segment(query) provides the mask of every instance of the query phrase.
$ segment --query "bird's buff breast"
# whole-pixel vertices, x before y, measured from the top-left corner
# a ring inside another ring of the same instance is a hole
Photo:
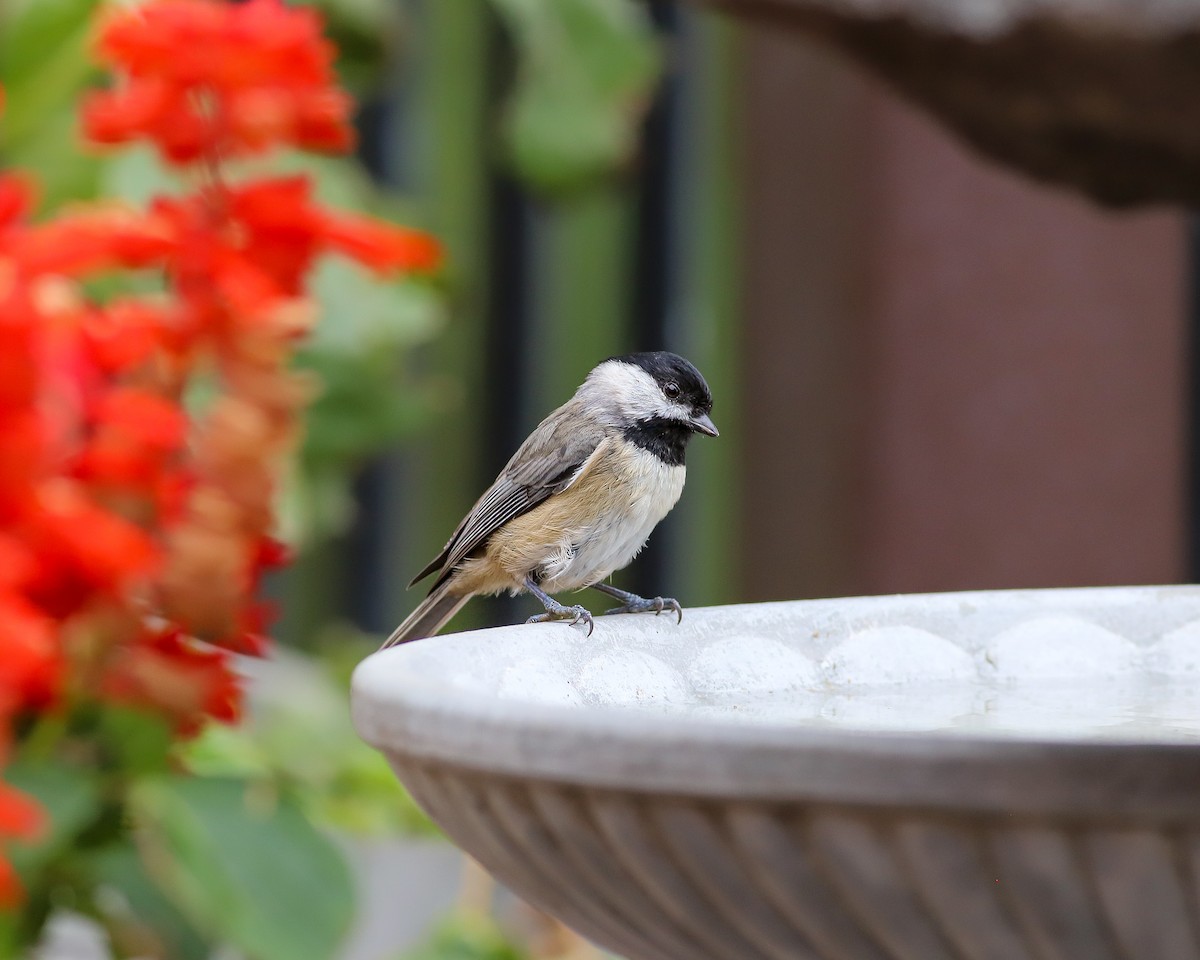
[[[512,577],[507,587],[516,587],[533,571],[547,593],[576,590],[602,580],[629,563],[644,545],[653,529],[673,507],[682,493],[686,472],[684,466],[669,466],[653,455],[631,445],[612,444],[605,450],[598,450],[594,460],[570,487],[495,533],[488,544],[485,557]]]

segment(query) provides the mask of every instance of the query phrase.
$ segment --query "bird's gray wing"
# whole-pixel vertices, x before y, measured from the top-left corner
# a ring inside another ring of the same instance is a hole
[[[607,436],[603,427],[569,414],[565,406],[555,411],[539,425],[509,462],[493,484],[480,498],[458,527],[439,555],[414,578],[413,584],[436,571],[442,571],[436,585],[444,581],[460,562],[484,544],[489,536],[506,523],[531,510],[551,496],[564,490],[577,478],[588,459]]]

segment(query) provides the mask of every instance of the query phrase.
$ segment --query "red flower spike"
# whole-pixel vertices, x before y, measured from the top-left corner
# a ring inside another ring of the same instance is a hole
[[[72,666],[62,649],[98,645],[105,675],[86,691],[156,711],[187,736],[208,718],[235,719],[242,699],[230,651],[262,654],[273,608],[254,599],[266,571],[286,561],[285,550],[263,534],[272,527],[272,495],[281,465],[296,443],[309,384],[289,369],[292,352],[313,321],[306,279],[318,256],[340,251],[379,271],[436,270],[443,258],[437,242],[411,230],[323,210],[303,176],[228,184],[225,160],[285,145],[329,151],[351,148],[353,101],[334,84],[332,47],[322,36],[319,16],[277,0],[150,0],[115,11],[101,26],[96,50],[118,73],[112,88],[90,95],[83,107],[83,129],[95,144],[149,141],[172,163],[204,163],[202,189],[155,202],[144,212],[113,206],[76,209],[43,225],[26,223],[35,193],[24,179],[0,175],[0,716],[53,703]],[[102,270],[149,268],[167,278],[162,299],[119,298],[103,306],[90,303],[79,280]],[[202,421],[191,425],[178,402],[200,364],[210,365],[221,388]],[[26,828],[21,807],[0,791],[0,831]],[[0,897],[15,896],[17,887],[0,859]],[[145,617],[175,622],[170,630],[139,630]],[[198,644],[182,634],[185,628],[220,645]]]

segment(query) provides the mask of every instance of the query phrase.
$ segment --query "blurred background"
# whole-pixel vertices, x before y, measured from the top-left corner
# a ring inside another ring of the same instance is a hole
[[[693,444],[686,495],[620,583],[645,594],[677,595],[685,605],[902,591],[1179,581],[1188,574],[1186,540],[1189,272],[1187,222],[1178,211],[1110,213],[1076,193],[1034,182],[981,157],[857,65],[776,23],[736,23],[687,3],[466,3],[390,5],[405,14],[393,72],[364,116],[367,162],[379,177],[418,198],[427,225],[448,240],[455,268],[444,324],[405,359],[411,375],[437,379],[436,398],[405,439],[365,463],[354,488],[355,520],[308,572],[304,604],[289,603],[292,630],[323,620],[307,604],[328,604],[370,632],[385,632],[418,598],[402,590],[539,418],[567,397],[594,362],[627,349],[670,348],[691,357],[712,382],[720,440]],[[512,620],[528,612],[519,606],[475,604],[462,625]]]
[[[402,796],[382,760],[357,743],[344,715],[348,671],[420,598],[403,590],[534,425],[608,355],[666,347],[692,358],[712,384],[720,439],[692,444],[685,497],[617,585],[695,605],[888,592],[1183,581],[1195,572],[1190,484],[1192,267],[1188,220],[1176,209],[1114,213],[1069,190],[1036,182],[983,158],[858,65],[803,36],[670,0],[318,0],[342,49],[341,76],[362,102],[359,162],[306,162],[328,197],[429,228],[448,244],[451,268],[443,283],[376,287],[347,267],[324,266],[317,282],[326,315],[302,362],[325,378],[299,464],[281,500],[285,536],[300,548],[297,564],[271,584],[285,654],[260,677],[259,707],[245,728],[213,731],[193,751],[196,771],[254,770],[306,791],[308,815],[339,836],[359,879],[360,922],[346,957],[381,957],[398,939],[418,943],[444,908],[492,902],[471,872],[460,890],[457,858]],[[95,0],[10,0],[0,5],[0,79],[8,93],[1,158],[44,177],[46,207],[95,195],[146,196],[165,177],[148,155],[85,156],[75,152],[73,98],[93,77],[84,52]],[[415,957],[567,956],[582,946],[470,922],[443,926]],[[472,603],[455,628],[514,621],[535,612],[524,600]]]

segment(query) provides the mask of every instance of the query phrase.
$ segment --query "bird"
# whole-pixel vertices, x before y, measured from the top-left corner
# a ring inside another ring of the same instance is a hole
[[[384,642],[381,649],[435,635],[472,596],[529,593],[543,604],[544,612],[529,618],[528,623],[565,620],[593,631],[593,616],[583,605],[564,605],[550,595],[591,587],[621,601],[605,614],[672,611],[681,621],[682,608],[676,599],[657,597],[647,599],[604,582],[613,572],[627,566],[680,497],[684,485],[686,448],[693,435],[719,436],[711,417],[712,394],[702,374],[688,359],[668,351],[648,351],[610,357],[593,368],[571,398],[536,427],[459,524],[441,552],[414,577],[409,587],[436,573],[430,593]]]

